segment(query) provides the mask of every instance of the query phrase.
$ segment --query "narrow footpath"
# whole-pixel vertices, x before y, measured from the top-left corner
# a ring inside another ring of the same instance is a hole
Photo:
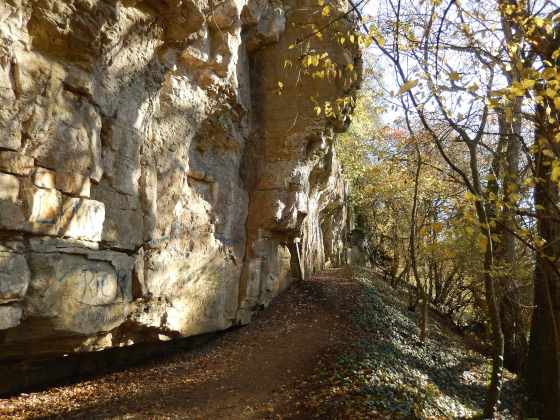
[[[309,280],[295,283],[247,326],[232,328],[198,348],[180,351],[174,354],[118,371],[59,383],[41,392],[17,395],[0,401],[0,418],[7,419],[243,419],[311,419],[317,414],[303,404],[309,379],[325,355],[336,351],[350,320],[353,299],[358,295],[359,283],[348,281],[346,268],[326,270]]]

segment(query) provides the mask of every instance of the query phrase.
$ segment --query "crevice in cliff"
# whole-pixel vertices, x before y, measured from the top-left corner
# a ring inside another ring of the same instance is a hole
[[[83,97],[99,110],[99,112],[103,115],[100,105],[95,99],[91,91],[84,87],[76,86],[73,85],[68,82],[63,80],[62,83],[63,88],[68,91]]]
[[[21,90],[19,87],[20,85],[18,78],[17,60],[13,58],[9,61],[9,79],[11,84],[11,88],[15,96],[16,100],[20,100]]]

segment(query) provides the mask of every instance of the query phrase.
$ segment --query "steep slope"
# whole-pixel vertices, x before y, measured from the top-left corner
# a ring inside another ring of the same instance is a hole
[[[391,287],[370,269],[355,267],[350,270],[349,276],[352,282],[361,286],[360,296],[354,301],[353,318],[345,332],[344,345],[337,354],[325,360],[322,367],[308,382],[312,384],[307,404],[329,419],[366,418],[462,419],[474,418],[482,412],[490,370],[489,345],[476,337],[458,334],[448,322],[435,313],[430,313],[426,345],[420,345],[419,314],[408,310],[407,296]],[[521,418],[523,398],[520,379],[504,369],[502,394],[494,418],[507,419]]]

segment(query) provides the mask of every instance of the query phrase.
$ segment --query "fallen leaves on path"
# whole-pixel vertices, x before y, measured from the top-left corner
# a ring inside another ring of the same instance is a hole
[[[345,269],[331,269],[305,282],[296,282],[280,296],[248,326],[232,328],[222,333],[215,339],[195,349],[185,350],[125,369],[55,384],[40,392],[26,393],[0,400],[0,417],[4,419],[81,419],[197,419],[297,419],[306,418],[300,381],[304,381],[313,371],[322,355],[336,345],[339,326],[342,322],[344,288],[357,288],[346,281]]]
[[[0,401],[0,414],[3,419],[256,419],[389,419],[410,418],[427,419],[456,418],[477,413],[483,401],[489,361],[475,351],[466,349],[460,339],[443,326],[430,321],[428,345],[423,348],[418,345],[418,320],[415,314],[408,313],[398,293],[379,280],[368,270],[330,269],[304,282],[295,282],[248,326],[231,328],[209,342],[195,349],[184,350],[121,370],[54,384],[40,392],[24,393]],[[510,418],[518,390],[513,376],[506,372],[504,390],[500,408],[500,418]]]

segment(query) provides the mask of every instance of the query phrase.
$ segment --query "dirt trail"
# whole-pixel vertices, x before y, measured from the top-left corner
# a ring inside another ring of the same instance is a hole
[[[349,322],[347,309],[357,292],[358,284],[347,281],[346,269],[330,269],[307,281],[295,283],[247,326],[230,329],[215,339],[196,349],[184,351],[126,369],[55,387],[43,392],[21,395],[0,401],[0,414],[2,418],[121,419],[304,419],[315,417],[303,404],[307,378],[311,375],[326,352],[334,351],[339,343],[340,334]]]

